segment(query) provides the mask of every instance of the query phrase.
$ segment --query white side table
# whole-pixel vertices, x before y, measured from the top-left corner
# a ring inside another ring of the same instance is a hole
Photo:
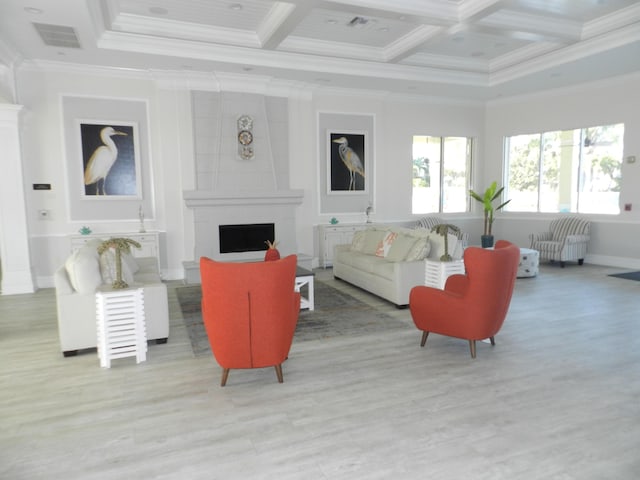
[[[306,298],[301,295],[300,302],[300,308],[312,311],[314,310],[314,273],[301,267],[297,267],[294,290],[296,292],[301,292],[301,287],[307,285],[308,294]]]
[[[448,277],[455,274],[465,274],[464,262],[462,259],[458,260],[453,260],[449,262],[444,262],[435,260],[425,259],[425,285],[435,288],[444,289],[444,286]]]
[[[110,368],[112,359],[136,356],[136,364],[146,360],[147,344],[144,307],[144,295],[143,288],[131,288],[114,290],[110,287],[102,287],[96,293],[97,341],[98,354],[100,361],[100,366],[104,368]]]

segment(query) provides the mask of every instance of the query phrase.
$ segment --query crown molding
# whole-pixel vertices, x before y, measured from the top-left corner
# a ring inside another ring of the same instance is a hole
[[[490,75],[489,86],[496,86],[529,74],[532,74],[587,57],[608,50],[635,42],[640,41],[640,25],[634,24],[601,36],[588,39],[576,44],[568,46],[543,54],[514,66],[504,68]]]
[[[583,29],[583,38],[589,38],[604,34],[608,32],[640,21],[640,3],[637,3],[629,7],[606,16],[586,23]]]
[[[520,103],[524,101],[534,101],[551,97],[562,97],[579,93],[587,93],[597,88],[613,88],[621,84],[629,82],[640,82],[640,72],[627,74],[596,81],[581,83],[583,84],[555,88],[537,92],[512,96],[505,98],[499,98],[487,100],[486,105],[489,106],[503,105]]]
[[[485,26],[499,28],[503,30],[511,31],[532,36],[539,36],[541,40],[570,41],[577,41],[581,38],[582,30],[582,23],[567,19],[552,18],[545,16],[508,10],[502,10],[496,12],[491,15],[481,19],[478,23]]]

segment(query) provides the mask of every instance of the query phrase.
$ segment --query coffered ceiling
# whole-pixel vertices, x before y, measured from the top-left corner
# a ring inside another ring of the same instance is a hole
[[[352,88],[481,100],[582,83],[640,71],[640,0],[286,0],[1,0],[0,5],[0,63],[17,67],[25,62],[106,66],[191,76],[246,75],[325,88]]]

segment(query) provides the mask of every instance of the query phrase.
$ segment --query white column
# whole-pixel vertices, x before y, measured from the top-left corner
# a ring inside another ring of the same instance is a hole
[[[29,293],[35,292],[35,288],[31,266],[26,210],[26,206],[19,129],[19,117],[22,106],[13,104],[0,104],[0,242],[1,282],[0,291],[2,295]]]

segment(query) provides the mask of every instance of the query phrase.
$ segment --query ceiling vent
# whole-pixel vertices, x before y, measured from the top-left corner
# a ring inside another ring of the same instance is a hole
[[[366,25],[367,24],[369,20],[363,17],[357,16],[350,21],[347,25],[351,27],[360,28]]]
[[[70,48],[81,48],[75,31],[72,27],[57,25],[38,23],[32,23],[43,41],[47,46]]]

